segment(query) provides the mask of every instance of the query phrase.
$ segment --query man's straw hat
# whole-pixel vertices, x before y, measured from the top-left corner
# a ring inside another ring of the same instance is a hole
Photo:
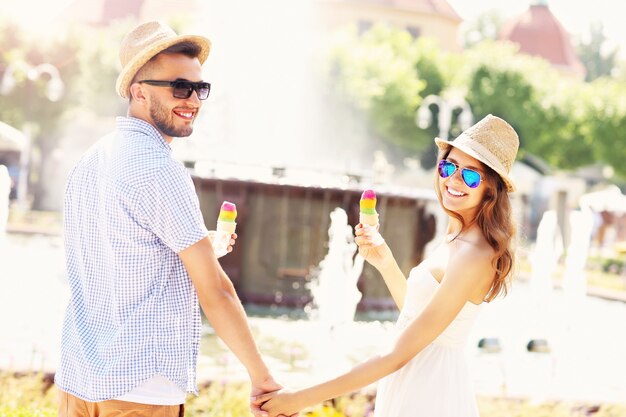
[[[200,52],[197,57],[202,65],[207,58],[211,47],[211,42],[207,39],[201,36],[189,35],[177,35],[171,28],[157,21],[151,21],[138,26],[125,36],[121,44],[119,55],[122,70],[117,79],[116,85],[116,89],[119,95],[124,98],[128,98],[130,85],[134,77],[141,67],[145,65],[149,60],[159,53],[173,45],[183,42],[191,42],[195,44],[200,48]]]
[[[480,161],[500,175],[507,187],[508,192],[515,191],[515,185],[509,175],[512,164],[515,159],[519,146],[519,138],[514,129],[504,120],[490,114],[460,134],[455,140],[451,141],[435,138],[435,142],[443,154],[452,146]]]

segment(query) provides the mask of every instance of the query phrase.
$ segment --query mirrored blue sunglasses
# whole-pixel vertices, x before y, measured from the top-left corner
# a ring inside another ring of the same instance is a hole
[[[480,173],[474,170],[467,168],[461,168],[456,164],[450,161],[444,159],[439,162],[438,168],[438,172],[441,178],[447,178],[454,174],[457,169],[461,169],[461,176],[464,182],[467,186],[471,188],[475,188],[479,186],[482,180]]]

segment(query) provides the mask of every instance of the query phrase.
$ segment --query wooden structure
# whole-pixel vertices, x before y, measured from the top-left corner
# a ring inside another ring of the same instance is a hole
[[[243,303],[302,307],[310,301],[310,293],[307,287],[311,274],[327,253],[328,233],[331,211],[340,206],[347,212],[349,225],[353,226],[358,223],[359,202],[362,189],[330,188],[316,188],[284,183],[269,183],[194,177],[194,181],[207,227],[214,230],[221,203],[225,200],[235,203],[238,211],[237,224],[237,243],[234,251],[219,260],[234,283]],[[422,259],[425,246],[435,235],[435,217],[428,212],[427,205],[433,204],[434,194],[426,192],[411,195],[387,192],[377,189],[381,230],[405,274]],[[358,285],[363,295],[359,309],[386,309],[394,306],[383,281],[375,269],[366,264]]]

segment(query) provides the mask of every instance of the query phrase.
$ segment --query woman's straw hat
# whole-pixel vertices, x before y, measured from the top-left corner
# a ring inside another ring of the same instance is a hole
[[[515,191],[515,185],[509,175],[512,164],[515,159],[519,146],[519,138],[514,129],[505,120],[489,114],[477,123],[461,133],[455,140],[451,141],[435,138],[435,142],[441,151],[445,152],[452,146],[475,158],[494,170],[504,181],[509,192]]]
[[[201,36],[189,35],[177,35],[171,28],[157,21],[151,21],[138,26],[126,35],[122,41],[119,54],[122,70],[117,79],[116,85],[116,89],[119,95],[124,98],[128,98],[130,85],[134,77],[141,67],[145,65],[149,60],[159,53],[173,45],[183,42],[191,42],[195,44],[200,48],[200,52],[197,57],[202,65],[207,58],[211,47],[211,42],[207,39]]]

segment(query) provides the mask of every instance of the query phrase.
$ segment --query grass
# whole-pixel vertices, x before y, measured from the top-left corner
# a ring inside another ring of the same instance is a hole
[[[626,274],[623,272],[626,257],[622,254],[615,258],[611,258],[595,256],[590,256],[587,261],[585,269],[585,274],[588,286],[617,291],[626,292]],[[529,276],[532,271],[531,265],[527,258],[527,254],[522,253],[518,258],[518,271],[522,277]],[[553,278],[554,282],[558,285],[562,282],[565,271],[565,266],[562,260],[558,265]]]
[[[60,235],[62,231],[62,216],[60,212],[44,211],[37,211],[23,210],[16,208],[9,210],[9,217],[7,227],[8,231],[27,233],[36,233],[54,235]]]
[[[0,373],[0,417],[49,417],[56,416],[57,398],[58,389],[52,383],[51,375],[16,375],[8,373]],[[561,402],[551,402],[536,404],[520,399],[508,399],[479,397],[478,401],[481,417],[626,417],[626,404],[592,404]],[[189,398],[186,404],[186,417],[244,417],[251,416],[248,409],[249,384],[240,382],[213,382],[200,387],[200,396]],[[301,415],[307,417],[373,417],[374,393],[360,392],[347,396],[343,396],[308,409]]]
[[[620,254],[613,258],[594,256],[589,257],[586,270],[587,274],[587,281],[590,286],[595,286],[620,291],[626,291],[626,272],[624,272],[626,256]]]
[[[0,417],[52,417],[57,415],[57,391],[53,384],[51,375],[40,374],[34,375],[14,375],[3,372],[0,376]]]

